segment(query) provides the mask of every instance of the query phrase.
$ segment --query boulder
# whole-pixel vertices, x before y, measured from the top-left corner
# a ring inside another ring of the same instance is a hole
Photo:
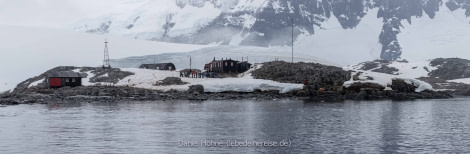
[[[391,89],[392,87],[393,91],[400,92],[408,93],[415,92],[416,87],[415,85],[406,83],[404,80],[398,79],[395,79],[393,80],[392,81]]]
[[[167,77],[163,80],[157,81],[156,85],[159,86],[175,85],[183,85],[188,83],[182,81],[181,78],[177,77]]]
[[[189,86],[188,92],[191,93],[201,94],[204,93],[204,88],[203,86],[198,84],[199,85],[193,85]]]

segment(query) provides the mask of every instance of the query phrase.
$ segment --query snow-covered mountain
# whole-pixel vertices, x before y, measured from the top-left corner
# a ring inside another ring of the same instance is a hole
[[[100,14],[93,18],[80,20],[74,27],[78,31],[97,33],[108,33],[122,35],[133,38],[184,43],[201,44],[245,45],[254,46],[290,46],[292,37],[296,42],[295,46],[310,46],[311,50],[319,49],[323,52],[356,52],[350,50],[367,50],[374,57],[387,60],[394,60],[402,58],[410,59],[404,55],[413,55],[418,52],[435,52],[435,50],[428,51],[419,46],[437,45],[441,51],[451,49],[460,51],[463,47],[459,40],[469,41],[470,27],[470,0],[168,0],[164,1],[144,0],[122,0],[116,7],[110,8],[109,14]],[[419,43],[410,42],[411,39],[419,41]],[[452,42],[447,39],[454,39],[458,41]],[[294,28],[292,33],[292,23]]]

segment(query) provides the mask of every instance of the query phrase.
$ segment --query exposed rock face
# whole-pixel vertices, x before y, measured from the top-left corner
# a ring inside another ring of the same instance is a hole
[[[470,60],[463,59],[457,58],[439,58],[432,60],[429,65],[439,68],[438,69],[431,71],[429,74],[430,77],[443,79],[448,80],[463,78],[470,78]]]
[[[131,75],[135,75],[133,74],[135,73],[122,71],[118,68],[107,69],[95,68],[83,68],[79,71],[81,72],[92,71],[90,72],[96,74],[95,76],[90,78],[90,82],[93,83],[100,82],[117,83],[119,80]]]
[[[180,79],[182,78],[176,77],[167,77],[163,80],[159,81],[157,81],[156,85],[159,86],[177,85],[181,85],[188,84],[184,82]]]
[[[369,71],[383,73],[396,75],[399,70],[398,69],[393,67],[389,67],[388,65],[391,64],[391,61],[383,60],[374,60],[376,61],[365,62],[358,64],[363,66],[359,69]],[[401,62],[405,62],[407,61],[403,61]]]
[[[391,86],[392,90],[399,92],[409,93],[411,92],[415,92],[416,86],[413,84],[409,84],[402,80],[398,79],[394,79],[393,81],[392,79],[392,84]]]
[[[326,88],[330,88],[343,85],[345,81],[349,80],[351,76],[351,72],[345,71],[341,68],[332,66],[328,66],[316,63],[295,63],[293,64],[281,61],[276,61],[274,62],[269,62],[264,64],[262,68],[254,71],[253,74],[254,78],[259,79],[263,79],[272,80],[285,83],[293,83],[306,84],[303,82],[307,81],[307,84],[314,85],[316,84],[319,89],[321,87]]]

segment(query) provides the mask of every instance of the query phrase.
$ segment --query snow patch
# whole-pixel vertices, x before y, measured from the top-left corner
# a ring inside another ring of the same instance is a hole
[[[87,77],[86,78],[82,78],[82,85],[86,86],[90,86],[95,85],[95,83],[91,83],[90,80],[90,78],[94,77],[96,74],[92,73],[92,71],[91,71],[84,72],[87,74]]]
[[[242,31],[238,34],[233,36],[230,43],[228,44],[231,45],[239,45],[248,35],[245,36],[241,36],[243,35],[243,31]]]
[[[39,86],[37,85],[43,82],[44,82],[45,79],[41,79],[41,80],[36,81],[30,84],[29,84],[28,88],[35,86]]]
[[[459,83],[470,84],[470,78],[464,78],[460,79],[449,80],[446,82],[454,82]]]
[[[275,11],[276,14],[281,13],[281,11],[282,11],[286,8],[282,6],[281,7],[279,0],[277,1],[272,2],[272,6]]]
[[[188,90],[190,85],[195,85],[199,84],[204,86],[204,92],[224,92],[228,91],[243,92],[252,92],[257,89],[264,90],[262,91],[271,90],[278,90],[282,93],[288,92],[292,90],[299,90],[303,88],[303,84],[292,84],[275,82],[275,81],[256,79],[250,78],[251,74],[245,77],[241,78],[181,78],[183,82],[189,83],[185,85],[154,86],[156,82],[164,79],[167,77],[179,77],[179,72],[175,71],[166,71],[152,70],[132,68],[124,68],[121,70],[132,72],[136,74],[127,77],[119,81],[116,85],[119,86],[130,86],[134,87],[165,91],[174,90],[184,91]]]

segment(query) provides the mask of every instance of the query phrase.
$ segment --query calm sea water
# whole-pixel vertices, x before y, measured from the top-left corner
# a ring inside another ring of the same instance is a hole
[[[130,102],[108,103],[62,103],[7,106],[0,107],[0,153],[213,153],[227,152],[234,153],[341,153],[349,152],[360,153],[388,153],[393,152],[418,153],[470,153],[470,98],[459,98],[447,100],[425,100],[398,102],[390,101],[381,101],[329,103],[314,103],[299,101],[267,101],[263,102],[247,100],[233,101],[216,101],[194,102],[187,101],[173,102]]]

